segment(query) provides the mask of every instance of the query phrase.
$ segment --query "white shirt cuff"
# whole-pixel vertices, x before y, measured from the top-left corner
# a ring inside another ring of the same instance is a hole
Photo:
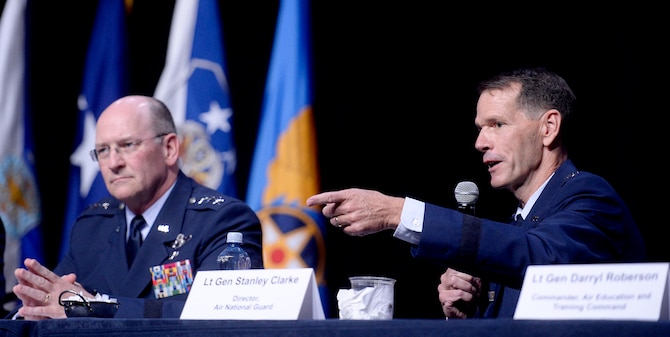
[[[406,197],[401,214],[401,220],[399,225],[394,233],[394,237],[413,244],[418,244],[420,239],[422,230],[425,210],[425,203],[412,198]]]

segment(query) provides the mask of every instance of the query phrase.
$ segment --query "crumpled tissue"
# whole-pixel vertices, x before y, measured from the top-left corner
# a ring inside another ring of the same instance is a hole
[[[339,289],[337,296],[340,319],[380,320],[388,319],[392,319],[394,306],[393,298],[394,294],[394,290],[392,285],[383,285],[374,287],[366,287],[359,290],[351,289]]]

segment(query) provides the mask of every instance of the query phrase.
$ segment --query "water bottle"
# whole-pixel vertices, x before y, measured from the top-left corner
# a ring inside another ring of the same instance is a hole
[[[232,270],[251,269],[251,262],[250,257],[246,251],[242,247],[243,237],[243,233],[239,232],[229,232],[227,235],[227,242],[217,259],[220,270]]]

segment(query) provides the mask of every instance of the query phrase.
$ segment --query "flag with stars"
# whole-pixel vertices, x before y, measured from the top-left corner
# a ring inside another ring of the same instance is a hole
[[[127,55],[126,8],[123,0],[104,0],[99,2],[87,52],[82,87],[77,103],[79,111],[79,116],[75,140],[76,148],[70,156],[70,166],[69,187],[65,221],[61,246],[60,257],[64,256],[69,246],[70,230],[77,216],[88,206],[109,195],[99,172],[98,164],[92,160],[89,154],[95,144],[95,124],[99,116],[106,107],[117,99],[127,94]]]
[[[40,224],[41,218],[41,205],[35,175],[31,121],[26,97],[25,82],[26,64],[24,55],[26,35],[25,19],[27,0],[8,0],[5,4],[0,23],[0,216],[5,230],[0,239],[5,247],[4,252],[4,282],[0,281],[0,295],[12,292],[12,287],[17,283],[13,273],[16,268],[23,265],[23,260],[28,257],[44,262],[44,256]]]
[[[319,285],[324,311],[327,316],[328,300],[325,278],[325,220],[318,209],[305,207],[305,200],[320,190],[320,181],[318,173],[316,139],[313,117],[312,104],[310,37],[308,0],[287,0],[280,3],[272,53],[267,77],[258,135],[251,169],[246,202],[257,212],[262,223],[264,264],[266,268],[313,268]]]
[[[172,21],[165,65],[153,96],[164,102],[172,112],[182,144],[181,167],[185,174],[202,184],[235,198],[237,192],[235,179],[236,159],[232,126],[232,111],[225,65],[222,25],[220,20],[217,0],[176,0]]]

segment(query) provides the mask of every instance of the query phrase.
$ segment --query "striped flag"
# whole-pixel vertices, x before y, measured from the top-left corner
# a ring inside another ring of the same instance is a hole
[[[8,293],[12,292],[12,287],[17,283],[13,273],[16,268],[23,265],[23,260],[28,257],[34,258],[44,262],[44,254],[40,227],[41,217],[41,208],[38,189],[35,177],[31,120],[27,104],[25,85],[26,72],[25,61],[25,40],[26,32],[25,19],[27,0],[7,0],[0,21],[0,213],[6,236],[1,238],[5,246],[4,253],[4,282],[0,282],[1,291]]]
[[[64,256],[69,246],[70,231],[78,215],[88,206],[102,198],[109,195],[99,171],[98,164],[91,159],[89,153],[95,146],[95,124],[99,116],[106,107],[117,99],[127,94],[128,78],[127,73],[128,65],[127,55],[126,8],[123,0],[100,0],[98,6],[96,16],[88,48],[81,92],[78,99],[79,117],[75,141],[78,145],[70,157],[71,164],[67,205],[60,257]]]
[[[219,8],[216,0],[176,0],[172,22],[165,65],[153,96],[164,102],[172,112],[182,144],[181,167],[186,174],[200,183],[230,196],[237,196],[235,173],[237,159],[232,128],[232,111],[226,74],[222,26],[219,16]]]
[[[266,85],[258,135],[251,169],[246,202],[257,212],[262,223],[264,264],[266,268],[313,268],[319,285],[324,311],[327,315],[327,291],[325,279],[325,220],[318,209],[305,207],[305,199],[320,191],[320,181],[318,172],[316,140],[313,117],[312,102],[309,9],[307,0],[281,1]]]

